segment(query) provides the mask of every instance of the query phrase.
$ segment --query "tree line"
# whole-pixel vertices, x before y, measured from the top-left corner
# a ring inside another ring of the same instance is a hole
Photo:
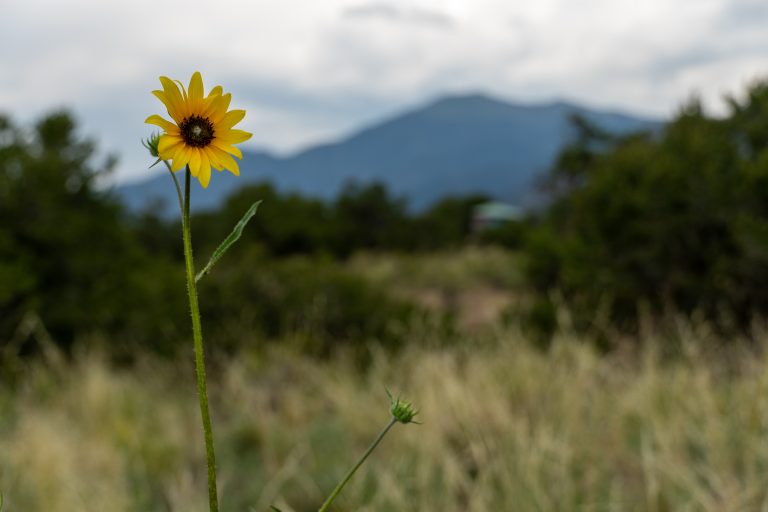
[[[0,347],[24,352],[31,324],[64,349],[77,339],[102,337],[109,340],[110,349],[128,354],[137,346],[143,346],[169,354],[187,337],[179,221],[160,216],[150,209],[136,214],[125,210],[113,193],[100,186],[115,164],[114,159],[96,159],[94,142],[81,136],[71,115],[64,111],[46,116],[29,129],[15,125],[9,117],[0,118],[0,272]],[[358,251],[425,251],[459,246],[467,240],[473,207],[485,197],[448,198],[419,213],[409,210],[405,201],[390,194],[382,184],[350,184],[331,202],[278,192],[269,184],[243,186],[217,210],[193,214],[195,252],[206,258],[254,200],[263,203],[243,238],[204,282],[206,296],[217,297],[203,305],[203,314],[218,317],[225,348],[237,343],[236,329],[267,338],[302,333],[312,351],[327,352],[332,344],[373,339],[395,344],[398,325],[409,322],[418,312],[416,307],[344,270],[343,260]]]
[[[559,156],[546,182],[553,201],[526,231],[527,276],[537,297],[529,312],[534,323],[545,329],[553,329],[557,307],[568,307],[578,329],[600,328],[600,324],[630,332],[636,330],[644,319],[672,315],[698,315],[719,329],[732,333],[747,331],[753,321],[768,313],[768,82],[756,82],[741,97],[725,97],[728,110],[725,116],[708,115],[698,98],[686,102],[660,132],[615,137],[576,119],[579,135]]]
[[[449,197],[418,213],[380,184],[351,184],[330,202],[280,192],[267,184],[243,186],[217,210],[193,215],[195,251],[204,259],[256,199],[263,203],[243,238],[205,282],[203,314],[217,317],[215,335],[224,348],[236,346],[245,331],[266,339],[301,333],[308,350],[324,354],[337,345],[375,339],[397,346],[404,326],[425,312],[344,269],[343,261],[357,251],[434,251],[479,242],[500,244],[520,252],[528,285],[522,307],[513,316],[538,332],[552,333],[559,308],[567,307],[578,330],[608,327],[630,333],[638,329],[644,317],[657,318],[667,315],[701,315],[726,332],[743,332],[768,313],[768,82],[756,82],[739,97],[727,98],[727,115],[711,116],[697,99],[687,102],[660,130],[617,137],[575,117],[576,137],[559,155],[545,181],[549,202],[520,222],[478,238],[470,230],[473,208],[487,197]],[[111,192],[99,186],[114,165],[114,159],[96,159],[94,142],[81,136],[72,117],[64,111],[45,116],[31,128],[21,127],[0,115],[0,348],[24,353],[32,324],[65,349],[75,340],[98,334],[117,352],[130,353],[137,345],[170,354],[187,338],[179,222],[147,210],[138,214],[126,211]]]

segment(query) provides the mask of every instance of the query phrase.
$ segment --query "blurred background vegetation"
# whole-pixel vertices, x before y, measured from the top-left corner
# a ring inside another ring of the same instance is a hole
[[[312,353],[328,355],[337,347],[364,346],[373,341],[391,347],[400,346],[410,329],[439,325],[449,339],[455,323],[456,286],[423,286],[421,296],[408,282],[418,279],[406,261],[421,253],[449,283],[447,260],[438,255],[484,249],[490,260],[475,267],[491,274],[486,287],[507,294],[508,302],[498,319],[521,324],[546,343],[557,327],[559,310],[566,310],[575,330],[593,333],[610,346],[609,332],[636,333],[642,321],[659,322],[677,315],[701,315],[724,333],[742,334],[768,309],[768,84],[756,83],[742,99],[731,99],[728,116],[707,116],[697,100],[688,101],[661,131],[617,137],[603,132],[578,117],[573,120],[578,135],[560,154],[544,185],[551,199],[526,217],[491,229],[473,230],[473,210],[485,197],[449,197],[422,211],[414,211],[379,184],[351,184],[331,203],[278,191],[267,184],[243,187],[219,209],[194,215],[194,245],[202,262],[253,201],[262,200],[262,207],[240,243],[203,283],[203,311],[215,350],[236,350],[247,331],[263,341],[295,336]],[[65,351],[78,339],[108,339],[107,351],[126,358],[139,346],[172,356],[187,340],[178,222],[147,210],[139,214],[126,211],[100,184],[113,162],[95,160],[93,143],[80,136],[71,116],[64,112],[49,115],[29,129],[0,118],[0,315],[0,335],[6,353],[23,354],[37,349],[31,339],[41,332]],[[364,255],[389,255],[392,267],[386,279],[375,272],[375,256],[363,265]]]
[[[81,139],[71,116],[64,112],[47,116],[29,131],[3,118],[0,125],[0,210],[5,221],[0,228],[0,335],[6,350],[24,353],[35,348],[30,338],[41,333],[67,351],[76,340],[99,337],[109,339],[108,352],[127,357],[139,346],[168,356],[187,344],[188,332],[183,285],[179,219],[160,217],[150,209],[138,214],[125,211],[110,192],[99,187],[99,179],[109,172],[111,161],[96,162],[92,142]],[[419,305],[397,296],[383,283],[367,279],[363,268],[347,265],[351,257],[365,252],[413,253],[457,249],[469,243],[472,208],[485,197],[449,198],[422,212],[414,213],[378,183],[366,186],[351,184],[331,204],[293,194],[278,194],[269,184],[243,187],[218,210],[193,215],[194,245],[201,263],[254,201],[264,201],[246,236],[203,283],[203,315],[211,318],[212,350],[232,349],[242,342],[241,332],[255,333],[264,341],[296,335],[305,338],[306,349],[325,355],[337,345],[375,341],[396,347],[401,341],[403,329],[414,323],[428,321]]]
[[[729,335],[748,329],[752,321],[768,311],[768,209],[768,85],[761,83],[752,86],[743,100],[729,99],[730,111],[724,118],[707,117],[697,99],[686,103],[660,134],[638,134],[617,139],[582,125],[577,141],[561,154],[549,180],[555,199],[526,236],[527,275],[539,296],[534,308],[541,327],[552,329],[556,304],[552,289],[571,312],[579,329],[615,327],[623,331],[635,331],[643,317],[699,314]]]
[[[202,263],[254,200],[264,201],[244,236],[201,284],[202,310],[211,360],[215,411],[220,411],[226,511],[280,502],[285,510],[311,510],[370,432],[379,387],[393,382],[411,389],[428,419],[429,434],[409,432],[400,464],[359,479],[350,510],[543,510],[753,510],[766,501],[768,408],[763,358],[754,358],[764,344],[768,296],[768,83],[759,81],[717,118],[707,114],[693,98],[661,130],[616,137],[574,117],[578,135],[562,152],[542,186],[550,199],[519,219],[479,231],[472,216],[485,197],[450,197],[417,212],[378,184],[351,184],[332,202],[278,192],[270,184],[242,187],[220,209],[193,214],[193,243]],[[4,370],[0,406],[7,464],[0,468],[18,510],[193,510],[201,453],[188,453],[180,441],[196,435],[189,356],[190,346],[178,220],[149,210],[129,213],[102,184],[114,161],[96,159],[94,143],[82,137],[69,113],[59,111],[26,128],[0,116],[0,359]],[[103,487],[91,488],[70,476],[82,460]],[[54,450],[55,465],[47,469],[45,450]],[[48,487],[40,494],[27,469]]]

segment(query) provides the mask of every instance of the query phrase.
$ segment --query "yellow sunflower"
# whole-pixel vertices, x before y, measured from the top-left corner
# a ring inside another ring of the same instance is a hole
[[[156,90],[152,93],[163,103],[174,122],[169,121],[158,115],[149,116],[145,122],[159,126],[166,132],[161,135],[158,146],[158,156],[164,160],[171,160],[171,170],[177,171],[188,165],[192,175],[198,179],[203,187],[207,188],[210,180],[212,167],[219,171],[226,169],[239,176],[239,167],[237,162],[230,154],[242,159],[242,152],[233,145],[250,139],[253,134],[232,128],[245,117],[245,110],[228,110],[232,94],[223,94],[222,86],[216,86],[205,97],[201,73],[195,72],[192,76],[188,88],[166,77],[159,77],[164,90]]]

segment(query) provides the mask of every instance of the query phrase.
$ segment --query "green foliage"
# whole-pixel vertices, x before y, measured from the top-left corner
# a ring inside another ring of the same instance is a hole
[[[67,350],[79,339],[99,337],[110,340],[109,352],[127,358],[141,345],[168,356],[188,346],[187,308],[183,294],[184,279],[180,221],[159,216],[151,209],[130,216],[101,185],[115,161],[96,161],[94,144],[78,135],[74,120],[64,112],[44,117],[29,133],[0,116],[0,215],[7,221],[0,224],[0,341],[4,353],[16,354],[34,351],[40,334]],[[216,262],[225,247],[228,255],[217,266],[217,271],[203,280],[202,314],[217,321],[206,323],[212,349],[232,350],[242,342],[242,332],[254,332],[263,340],[293,338],[311,353],[325,355],[340,347],[364,347],[373,342],[396,348],[415,321],[424,323],[426,313],[404,299],[390,294],[391,285],[363,277],[361,270],[343,261],[359,251],[412,251],[454,248],[466,242],[473,208],[483,197],[449,198],[420,213],[408,210],[403,200],[392,196],[382,185],[350,185],[331,203],[280,192],[268,185],[243,186],[217,211],[195,214],[192,219],[192,240],[198,259]],[[257,216],[252,205],[261,201]],[[222,234],[232,233],[221,245]]]
[[[109,196],[97,189],[97,180],[107,173],[114,163],[112,159],[94,163],[94,145],[77,135],[73,119],[65,113],[56,113],[43,118],[28,135],[5,118],[0,118],[0,219],[0,274],[0,340],[17,345],[14,350],[23,350],[25,340],[19,338],[17,330],[25,317],[38,317],[55,340],[65,346],[77,335],[100,329],[115,333],[115,343],[139,342],[143,340],[123,338],[120,333],[131,332],[131,326],[152,321],[144,315],[161,315],[166,309],[161,302],[159,309],[150,313],[138,305],[147,303],[153,295],[163,294],[143,275],[148,259],[135,242],[135,238],[121,218],[120,208]]]
[[[195,276],[195,281],[199,281],[203,276],[209,273],[214,265],[220,260],[230,247],[236,243],[240,238],[246,226],[255,214],[261,201],[257,201],[247,210],[243,216],[237,223],[230,234],[224,239],[214,252],[209,261],[201,271]]]
[[[202,306],[203,317],[218,319],[215,325],[211,324],[208,331],[214,334],[208,337],[216,340],[217,347],[232,350],[242,343],[242,332],[254,333],[258,339],[266,341],[291,336],[308,353],[324,356],[341,347],[364,350],[370,342],[396,349],[402,342],[403,334],[423,313],[412,304],[393,297],[382,288],[376,287],[362,277],[348,271],[333,260],[301,257],[294,257],[279,261],[261,258],[256,254],[245,254],[241,260],[221,264],[219,270],[200,283],[201,295],[205,300]]]
[[[448,197],[438,201],[414,220],[414,245],[410,248],[421,250],[433,250],[458,247],[466,243],[471,230],[472,216],[476,206],[487,201],[487,197],[480,195],[472,195],[465,197]],[[502,246],[506,240],[493,240],[484,238],[479,241],[494,243],[499,242]]]
[[[245,210],[256,201],[262,200],[258,215],[253,219],[249,238],[239,245],[258,244],[266,254],[276,257],[295,255],[328,255],[342,259],[360,251],[422,251],[458,247],[465,243],[469,234],[473,207],[487,199],[480,196],[444,199],[423,212],[412,212],[407,209],[404,201],[391,196],[381,184],[374,183],[366,186],[349,184],[334,201],[329,203],[293,194],[280,194],[269,184],[243,187],[233,194],[219,211],[202,213],[193,216],[195,239],[206,251],[213,251],[212,244],[237,221]]]
[[[513,249],[517,249],[522,245],[526,232],[526,223],[519,221],[509,221],[500,226],[489,228],[483,230],[477,234],[477,240],[484,245],[491,245]]]
[[[180,220],[163,218],[151,209],[130,216],[100,184],[109,173],[114,160],[96,161],[94,144],[78,135],[74,120],[65,112],[46,116],[29,133],[0,116],[0,215],[7,220],[0,225],[0,338],[4,354],[33,353],[41,335],[67,350],[79,339],[110,339],[109,353],[130,358],[137,346],[145,346],[169,356],[188,346],[187,306],[183,297],[184,278]],[[268,184],[239,188],[219,210],[192,216],[192,241],[199,261],[216,261],[227,246],[227,257],[217,264],[217,271],[204,279],[201,305],[212,350],[234,350],[242,341],[242,332],[253,332],[262,341],[291,338],[310,353],[325,356],[340,347],[359,349],[375,343],[395,349],[412,326],[433,323],[451,331],[449,321],[437,312],[432,318],[401,295],[393,296],[394,282],[412,282],[413,275],[380,282],[346,260],[363,251],[406,252],[456,248],[467,241],[473,208],[485,197],[447,198],[426,211],[414,212],[380,185],[350,185],[333,201],[327,202],[278,192]],[[445,283],[453,279],[438,267],[431,269],[435,279]],[[237,244],[220,244],[223,234],[231,232],[229,243],[242,235]],[[260,202],[258,215],[253,215],[256,202]]]
[[[562,154],[552,175],[552,188],[560,194],[539,223],[526,237],[527,273],[541,301],[549,301],[551,289],[560,289],[578,327],[592,327],[601,310],[609,324],[634,330],[642,307],[657,315],[669,311],[689,313],[699,310],[723,326],[745,326],[755,313],[768,313],[768,151],[768,83],[753,85],[744,101],[731,100],[731,113],[725,120],[706,116],[697,100],[685,105],[661,134],[636,134],[608,142],[582,125],[581,137]],[[536,311],[547,311],[539,304]]]
[[[220,241],[222,234],[228,232],[254,202],[261,201],[258,214],[249,225],[248,236],[232,249],[235,253],[243,253],[256,243],[270,256],[278,257],[295,254],[322,254],[330,251],[329,240],[332,225],[328,207],[321,201],[307,198],[294,194],[279,195],[271,185],[244,186],[230,196],[220,210],[194,215],[192,221],[196,246],[203,248],[203,252],[212,252],[216,244]]]
[[[357,249],[379,250],[387,248],[400,247],[407,243],[407,229],[402,229],[407,221],[404,201],[391,198],[382,184],[365,187],[350,183],[342,192],[333,206],[333,214],[335,226],[333,241],[333,253],[342,256],[347,256]]]

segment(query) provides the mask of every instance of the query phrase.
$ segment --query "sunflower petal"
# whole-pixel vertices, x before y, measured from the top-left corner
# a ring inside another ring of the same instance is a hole
[[[155,114],[148,117],[145,121],[145,123],[154,125],[158,126],[164,130],[169,134],[173,135],[177,135],[179,133],[179,129],[177,125],[168,121],[160,116]]]
[[[197,178],[200,172],[201,162],[200,151],[196,148],[191,148],[191,156],[188,164],[192,175]]]
[[[233,173],[236,177],[240,175],[239,166],[236,160],[233,158],[226,152],[215,146],[209,146],[211,152],[212,152],[222,165],[222,168],[226,169]]]
[[[212,104],[210,108],[210,113],[208,117],[215,125],[222,120],[226,114],[230,104],[231,100],[231,93],[226,93],[216,98]]]
[[[237,129],[233,129],[231,130],[227,130],[220,134],[217,134],[217,138],[223,142],[231,144],[235,144],[243,142],[251,138],[253,134]]]
[[[160,159],[165,160],[173,160],[181,149],[185,148],[183,143],[179,143],[165,149],[164,151],[158,151],[158,155]]]
[[[171,170],[175,172],[181,169],[188,164],[191,157],[192,152],[192,148],[185,146],[177,150],[172,162]]]
[[[203,188],[207,188],[209,184],[211,176],[211,169],[209,165],[207,168],[201,169],[200,173],[198,177],[199,180]]]
[[[187,91],[184,85],[181,81],[177,80],[173,81],[178,85],[178,87],[181,91],[181,93],[182,97],[185,102],[188,101],[188,96]]]
[[[222,150],[223,151],[234,155],[241,159],[243,158],[242,152],[236,147],[227,142],[222,141],[217,138],[210,143],[214,146]]]
[[[167,94],[171,94],[179,99],[183,99],[180,88],[175,81],[169,78],[164,76],[160,76],[159,79],[162,85],[164,90]]]
[[[218,124],[221,127],[227,128],[231,128],[238,123],[245,117],[246,111],[244,110],[233,110],[226,113],[223,118]]]
[[[173,146],[182,142],[181,137],[177,135],[167,134],[163,134],[160,138],[158,144],[158,152],[162,153],[166,152],[168,148]]]
[[[196,71],[192,76],[190,80],[188,92],[188,97],[190,102],[194,105],[203,100],[203,95],[204,91],[202,78],[200,73]]]
[[[169,99],[167,94],[164,91],[156,90],[151,92],[155,96],[164,104],[169,115],[178,123],[179,123],[183,120],[184,116],[183,112],[185,108],[183,104],[177,103],[173,100]]]
[[[184,143],[180,137],[166,134],[161,136],[158,145],[158,156],[164,160],[170,160],[178,149],[184,146]]]
[[[165,92],[161,90],[152,90],[152,94],[160,100],[169,111],[174,108],[175,108],[176,104],[171,100],[167,96]]]
[[[184,148],[183,144],[179,144],[170,147],[166,151],[162,152],[158,152],[158,157],[163,160],[169,161],[173,161],[180,150]]]
[[[179,86],[174,81],[167,77],[161,76],[160,80],[163,88],[163,92],[169,103],[169,113],[177,122],[181,122],[188,114],[187,109],[186,98],[179,89]],[[171,107],[175,112],[175,114],[170,111]]]
[[[216,86],[211,89],[211,90],[208,95],[207,94],[206,100],[211,100],[214,98],[223,94],[223,90],[222,86]]]
[[[223,165],[217,156],[214,147],[209,145],[209,146],[205,148],[205,152],[209,159],[212,167],[219,171],[223,170],[224,166]]]
[[[217,103],[219,99],[223,93],[221,87],[217,85],[206,98],[203,102],[201,108],[201,115],[204,117],[211,118],[212,114],[217,110]]]
[[[197,176],[203,188],[207,188],[210,181],[211,175],[211,166],[206,151],[202,150],[199,151],[201,163],[200,164],[200,169]]]

